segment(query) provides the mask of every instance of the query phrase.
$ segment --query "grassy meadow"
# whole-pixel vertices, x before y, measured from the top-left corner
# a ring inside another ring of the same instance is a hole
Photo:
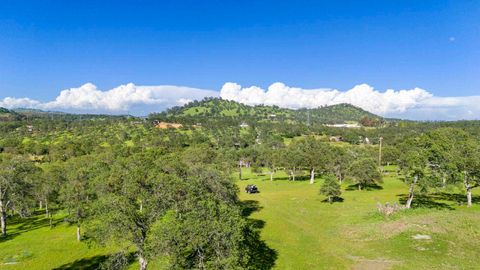
[[[324,201],[326,197],[319,195],[320,181],[312,185],[305,181],[289,182],[285,175],[278,173],[276,181],[271,182],[268,175],[262,176],[246,175],[247,180],[239,182],[241,188],[247,184],[257,184],[260,194],[241,194],[241,199],[252,206],[250,218],[258,221],[263,228],[261,234],[268,246],[276,251],[278,257],[275,263],[275,269],[480,269],[477,258],[480,253],[480,248],[477,244],[480,239],[480,206],[476,205],[469,209],[459,203],[464,197],[441,193],[429,198],[423,197],[414,199],[414,209],[398,213],[387,219],[378,213],[376,206],[377,202],[398,202],[408,192],[407,187],[391,170],[381,186],[361,191],[344,184],[342,188],[342,201],[331,204]],[[418,234],[431,236],[431,240],[416,240],[412,237]],[[461,191],[452,190],[453,195]]]
[[[345,183],[342,187],[341,200],[329,205],[319,191],[322,180],[318,179],[313,186],[305,180],[290,181],[283,172],[276,173],[273,181],[269,181],[269,175],[255,175],[245,169],[244,180],[238,182],[241,200],[245,206],[245,213],[254,226],[260,230],[261,236],[271,251],[263,255],[274,264],[274,269],[480,269],[477,258],[480,253],[480,248],[477,244],[480,239],[480,205],[476,204],[470,209],[463,205],[461,191],[454,189],[444,193],[439,191],[433,195],[414,198],[414,209],[403,211],[387,218],[379,214],[376,208],[377,202],[400,202],[407,192],[407,187],[390,169],[382,185],[359,191]],[[27,220],[13,219],[9,226],[9,237],[0,241],[0,269],[94,269],[109,254],[116,248],[104,248],[75,240],[75,227],[65,223],[61,214],[56,216],[53,230],[49,226],[48,221],[41,213]],[[248,184],[256,184],[261,191],[257,194],[246,194],[242,189]],[[151,269],[161,269],[161,263],[151,262]],[[418,235],[427,236],[432,239],[413,239]],[[129,269],[138,269],[135,261]],[[478,204],[478,192],[474,198]]]

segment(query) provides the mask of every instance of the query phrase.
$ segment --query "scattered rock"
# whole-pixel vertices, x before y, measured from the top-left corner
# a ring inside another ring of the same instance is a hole
[[[413,239],[418,240],[431,240],[431,236],[429,235],[415,234],[417,235],[412,236]]]

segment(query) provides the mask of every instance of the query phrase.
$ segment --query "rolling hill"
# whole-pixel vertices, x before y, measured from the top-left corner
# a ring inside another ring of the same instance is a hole
[[[299,122],[322,123],[338,124],[352,122],[360,122],[366,119],[371,119],[380,122],[383,118],[350,104],[339,104],[311,109],[301,109],[297,110],[263,105],[251,106],[236,102],[217,98],[207,98],[201,101],[194,101],[180,107],[174,107],[162,113],[150,115],[151,118],[164,118],[168,119],[217,118],[226,117],[230,118],[251,119],[259,120],[266,119],[282,121],[288,120]]]

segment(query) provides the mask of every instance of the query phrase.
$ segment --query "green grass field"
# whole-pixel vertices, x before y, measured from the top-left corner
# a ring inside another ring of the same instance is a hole
[[[261,231],[261,237],[269,247],[275,251],[275,269],[480,269],[477,258],[480,253],[480,205],[476,204],[470,210],[460,203],[464,196],[455,196],[462,193],[455,189],[448,193],[425,197],[420,197],[412,210],[404,211],[387,219],[377,213],[376,202],[397,202],[407,191],[406,185],[395,177],[385,177],[385,182],[382,187],[364,191],[350,190],[346,184],[342,188],[343,201],[331,204],[324,202],[325,197],[319,194],[321,179],[311,186],[307,181],[288,181],[282,171],[276,174],[275,181],[271,182],[268,175],[256,176],[247,171],[243,174],[246,179],[238,182],[241,192],[247,184],[257,184],[260,194],[247,194],[242,191],[240,197],[248,208],[249,218]],[[85,242],[79,243],[75,241],[75,227],[63,223],[61,216],[57,216],[55,229],[50,229],[42,214],[26,220],[13,220],[10,225],[8,238],[0,240],[0,269],[90,269],[116,249],[90,246]],[[430,240],[416,240],[412,237],[418,234],[431,236]],[[152,263],[150,269],[158,269],[158,264]],[[138,268],[135,261],[130,269]],[[478,201],[478,192],[474,198]]]
[[[49,221],[40,214],[27,220],[12,220],[8,229],[9,236],[5,239],[0,239],[0,269],[52,269],[56,268],[65,269],[72,267],[81,265],[85,267],[92,266],[102,260],[103,256],[110,253],[108,249],[97,247],[90,247],[84,243],[80,243],[75,240],[75,226],[68,226],[59,216],[55,220],[56,226],[50,230]]]
[[[457,200],[462,200],[464,196],[454,196],[455,200],[442,200],[444,196],[437,195],[435,200],[421,199],[422,205],[415,204],[416,208],[402,212],[387,219],[377,213],[376,202],[398,202],[401,194],[407,193],[407,186],[395,177],[386,177],[381,189],[359,191],[355,190],[345,191],[348,185],[343,185],[342,196],[344,201],[331,204],[322,201],[326,198],[319,194],[320,182],[310,186],[307,180],[293,182],[286,180],[269,181],[269,176],[258,177],[246,174],[246,178],[250,178],[239,183],[241,189],[247,184],[257,184],[260,194],[241,194],[242,201],[250,200],[258,209],[251,214],[250,218],[263,221],[264,225],[261,235],[268,245],[277,252],[276,269],[480,269],[477,258],[480,253],[480,248],[477,244],[480,239],[480,206],[476,205],[470,209],[459,205]],[[418,234],[431,236],[431,240],[416,240],[412,237]],[[286,177],[279,173],[278,178]]]

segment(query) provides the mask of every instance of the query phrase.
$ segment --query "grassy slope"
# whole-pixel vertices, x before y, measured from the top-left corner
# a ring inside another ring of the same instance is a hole
[[[331,205],[323,202],[324,197],[318,194],[320,184],[311,185],[306,181],[291,182],[285,181],[269,181],[267,176],[263,176],[264,180],[252,179],[241,182],[242,187],[248,183],[256,183],[262,193],[250,195],[242,192],[241,199],[246,200],[254,200],[259,202],[260,210],[251,214],[250,218],[264,220],[265,226],[262,231],[262,237],[270,247],[278,251],[278,258],[276,262],[276,269],[472,269],[480,267],[476,260],[480,247],[476,244],[480,239],[480,229],[477,225],[480,221],[478,204],[471,209],[446,200],[445,205],[430,203],[430,207],[437,207],[441,209],[428,209],[420,208],[399,214],[387,221],[376,212],[376,202],[397,202],[400,194],[405,194],[407,190],[405,184],[395,178],[387,177],[382,190],[360,191],[343,191],[344,202]],[[415,240],[411,237],[417,234],[429,234],[433,240]],[[456,210],[445,210],[451,206]]]
[[[48,220],[39,215],[29,220],[11,220],[11,224],[8,228],[9,238],[0,240],[0,269],[52,269],[58,267],[65,266],[75,261],[83,259],[80,264],[87,266],[97,261],[100,256],[110,253],[106,248],[94,247],[90,248],[84,243],[80,243],[75,240],[75,227],[63,223],[58,216],[56,220],[56,225],[54,229],[49,229]]]
[[[331,205],[323,202],[324,196],[317,194],[321,183],[311,185],[306,181],[289,182],[281,172],[276,174],[276,181],[270,182],[267,175],[258,177],[245,171],[244,176],[251,179],[238,182],[241,189],[248,183],[256,183],[262,193],[252,195],[241,193],[242,201],[258,202],[259,209],[251,214],[249,218],[264,221],[264,226],[261,233],[268,246],[277,251],[276,269],[473,269],[478,268],[477,257],[480,252],[480,248],[477,244],[480,239],[480,205],[475,205],[471,210],[452,201],[427,203],[432,209],[418,208],[398,215],[388,220],[376,213],[376,202],[398,202],[398,194],[404,194],[407,190],[406,186],[396,178],[387,177],[381,190],[361,191],[343,191],[344,202]],[[9,228],[10,238],[0,241],[0,269],[50,269],[62,266],[70,266],[74,262],[78,265],[88,266],[100,260],[102,255],[112,252],[113,248],[90,247],[85,243],[76,243],[75,238],[75,227],[65,225],[58,216],[56,228],[50,230],[46,220],[34,218],[28,222],[14,221]],[[433,240],[412,240],[414,234],[429,234]],[[129,269],[137,269],[136,261]],[[152,270],[159,266],[151,263]],[[15,264],[4,264],[9,262],[18,262]]]

